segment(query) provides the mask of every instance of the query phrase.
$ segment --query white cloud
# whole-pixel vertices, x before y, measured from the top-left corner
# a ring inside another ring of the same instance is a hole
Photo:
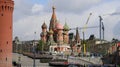
[[[41,11],[43,11],[43,5],[39,4],[34,4],[34,6],[32,8],[32,13],[37,13]]]
[[[113,1],[109,2],[101,3],[100,4],[101,0],[90,0],[92,1],[84,0],[85,1],[81,0],[63,0],[65,1],[61,0],[55,0],[55,4],[57,4],[56,7],[56,11],[57,19],[61,21],[59,22],[63,24],[65,23],[65,18],[67,18],[67,20],[66,20],[68,24],[71,28],[78,27],[76,26],[81,27],[83,27],[86,22],[90,12],[94,13],[93,14],[90,19],[88,25],[89,26],[94,26],[99,25],[99,20],[98,16],[101,15],[109,13],[111,13],[115,12],[118,7],[120,6],[118,1],[112,2]],[[41,26],[44,21],[46,21],[47,26],[49,25],[52,12],[51,6],[43,6],[40,4],[35,4],[30,7],[28,6],[25,7],[28,9],[27,7],[31,8],[29,10],[31,11],[25,10],[24,9],[25,14],[27,11],[29,12],[27,16],[26,14],[26,17],[19,19],[15,22],[14,23],[14,37],[17,36],[19,36],[21,40],[30,40],[34,39],[34,34],[35,30],[37,32],[36,37],[36,39],[38,39],[40,38]],[[119,20],[118,21],[119,17],[120,16],[111,16],[105,15],[107,16],[103,16],[103,20],[105,27],[105,39],[110,40],[114,37],[113,29],[115,25],[116,25]],[[86,38],[89,38],[90,33],[91,34],[95,34],[95,36],[99,37],[99,29],[92,29],[94,30],[89,29],[91,30],[86,30]],[[80,29],[80,34],[82,37],[82,33]],[[46,12],[43,10],[46,9]],[[17,10],[16,13],[18,10],[18,9],[14,9]],[[33,14],[30,13],[34,12],[33,13]],[[111,7],[109,6],[112,5]],[[86,10],[83,9],[85,8]],[[78,12],[80,13],[75,13]],[[95,5],[92,5],[93,4]],[[21,9],[22,11],[22,8]],[[81,12],[82,11],[84,12]],[[15,16],[16,18],[16,15]]]
[[[14,19],[15,22],[14,23],[19,20],[28,16],[32,15],[31,10],[31,9],[33,5],[34,4],[29,3],[29,0],[14,0],[15,3],[14,8],[14,17],[13,15]]]
[[[48,8],[51,8],[49,7],[53,6],[53,4],[56,6],[58,11],[66,12],[79,13],[85,10],[86,9],[91,7],[95,5],[100,3],[102,1],[100,0],[52,0],[54,1],[50,0],[49,0],[49,4]]]
[[[39,15],[41,14],[37,15],[29,16],[16,22],[15,24],[14,22],[14,38],[16,36],[20,37],[21,40],[29,40],[36,39],[40,39],[41,26],[43,23],[45,19],[49,19],[50,18],[50,14],[48,14],[50,13],[46,14],[43,16]],[[49,22],[47,20],[45,21],[47,24],[47,26]],[[34,32],[36,32],[36,35],[34,35]]]

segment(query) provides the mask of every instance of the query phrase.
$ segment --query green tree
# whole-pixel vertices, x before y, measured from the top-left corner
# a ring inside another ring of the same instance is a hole
[[[37,51],[44,51],[44,47],[45,43],[41,40],[40,40],[36,48]]]

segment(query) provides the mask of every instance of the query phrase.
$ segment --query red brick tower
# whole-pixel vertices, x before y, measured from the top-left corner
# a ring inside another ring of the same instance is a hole
[[[0,0],[0,67],[12,67],[12,23],[13,15],[14,5],[14,1],[10,0]]]

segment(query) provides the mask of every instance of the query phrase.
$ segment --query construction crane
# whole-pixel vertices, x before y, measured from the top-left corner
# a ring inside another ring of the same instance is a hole
[[[83,31],[83,45],[84,51],[84,55],[86,55],[86,45],[84,41],[85,41],[85,34],[84,33],[86,30],[88,22],[92,14],[93,13],[90,13],[85,25]]]
[[[87,27],[81,27],[71,28],[68,30],[73,30],[80,29],[78,30],[85,29],[89,29],[94,28],[98,28],[100,26],[91,26]]]
[[[85,40],[85,36],[84,31],[85,33],[86,29],[97,28],[100,26],[93,26],[87,27],[87,25],[92,14],[93,13],[90,13],[84,26],[85,27],[82,27],[70,28],[70,30],[75,30],[79,29],[79,30],[83,29],[83,33],[82,31],[83,35],[83,45],[84,53],[86,56],[86,46],[84,40]]]
[[[70,30],[74,30],[79,29],[79,30],[83,29],[84,32],[86,29],[95,28],[99,27],[97,26],[93,26],[87,27],[88,22],[92,14],[93,13],[90,13],[87,20],[85,25],[83,26],[85,27],[82,27],[70,28]]]
[[[103,19],[100,15],[99,18],[99,22],[100,20],[99,26],[100,32],[99,30],[100,34],[100,41],[102,40],[102,36],[104,41],[104,32],[105,30],[103,22],[102,21]],[[105,15],[104,14],[104,16],[105,16]],[[101,43],[102,43],[102,42],[101,41]]]

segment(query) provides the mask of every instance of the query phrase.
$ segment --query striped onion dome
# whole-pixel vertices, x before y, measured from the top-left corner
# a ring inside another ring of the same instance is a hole
[[[45,21],[42,26],[42,29],[47,28],[47,24],[46,26]]]
[[[66,22],[64,25],[64,30],[68,31],[70,29],[68,25],[67,24]]]
[[[63,25],[58,22],[56,24],[56,28],[59,29],[63,29]]]
[[[54,32],[53,33],[52,29],[50,29],[49,34],[53,34]]]

